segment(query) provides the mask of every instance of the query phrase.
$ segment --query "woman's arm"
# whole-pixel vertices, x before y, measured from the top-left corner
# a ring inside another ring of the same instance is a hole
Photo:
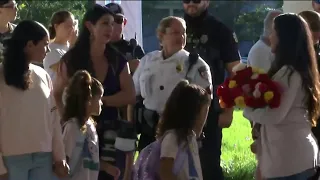
[[[160,175],[160,179],[163,180],[176,180],[178,179],[177,175],[173,174],[174,161],[176,157],[179,150],[179,146],[177,143],[177,137],[175,132],[168,132],[163,139],[161,145],[160,165],[160,171],[159,169]]]
[[[7,169],[5,165],[3,160],[2,147],[1,142],[0,145],[0,177],[3,175],[7,174]],[[2,97],[3,94],[0,92],[0,110],[3,108]],[[1,116],[1,112],[0,115],[0,121],[3,120]]]
[[[131,180],[132,171],[134,160],[134,152],[130,152],[126,153],[126,163],[125,167],[124,178],[123,180]]]
[[[133,82],[132,77],[131,77],[128,63],[127,63],[120,74],[120,85],[121,91],[111,96],[104,96],[102,99],[104,105],[114,107],[122,107],[122,106],[135,103],[135,91]]]
[[[64,90],[67,85],[68,80],[67,71],[67,67],[65,63],[61,60],[57,69],[57,75],[54,82],[53,87],[53,92],[56,105],[57,110],[58,109],[61,118],[62,117],[63,117],[64,106],[63,101],[63,94]]]
[[[265,108],[254,109],[252,108],[246,108],[244,109],[243,116],[250,120],[251,121],[262,124],[277,124],[284,120],[284,119],[292,107],[296,96],[299,91],[300,93],[302,86],[301,88],[302,83],[300,75],[296,72],[294,71],[288,81],[288,78],[289,72],[287,72],[288,67],[283,67],[278,71],[274,77],[274,80],[278,82],[282,85],[283,91],[281,97],[280,105],[278,108],[274,108],[272,109],[267,107]]]
[[[160,163],[160,179],[163,180],[177,180],[177,175],[176,177],[173,173],[174,162],[174,158],[170,158],[165,157],[161,158]]]

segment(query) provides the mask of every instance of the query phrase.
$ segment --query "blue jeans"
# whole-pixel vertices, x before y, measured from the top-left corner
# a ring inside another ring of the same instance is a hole
[[[52,153],[50,152],[38,152],[40,153],[35,153],[19,155],[9,156],[5,156],[3,157],[6,168],[7,166],[9,176],[8,180],[50,180],[53,176],[52,163],[53,165],[52,158]]]
[[[283,177],[271,178],[266,179],[268,180],[306,180],[314,175],[315,175],[316,171],[315,169],[309,169],[300,173],[289,176]]]

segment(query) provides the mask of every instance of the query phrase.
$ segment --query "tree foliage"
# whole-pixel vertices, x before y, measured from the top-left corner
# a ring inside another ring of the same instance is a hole
[[[46,26],[50,24],[50,19],[53,13],[60,10],[67,10],[73,13],[77,19],[81,20],[88,6],[90,5],[88,0],[57,0],[53,1],[47,0],[19,0],[17,1],[18,5],[18,13],[17,22],[22,21],[20,20],[30,19],[35,20],[41,23]]]
[[[235,20],[235,28],[237,31],[237,35],[240,41],[241,40],[252,40],[256,41],[260,36],[263,30],[264,22],[264,20],[269,10],[273,9],[274,8],[264,4],[259,5],[261,6],[256,7],[254,11],[246,12],[243,13],[238,16]],[[276,3],[276,8],[280,8],[283,4],[279,3],[277,5]]]

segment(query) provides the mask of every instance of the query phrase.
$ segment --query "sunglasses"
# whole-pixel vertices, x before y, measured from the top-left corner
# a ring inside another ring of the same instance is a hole
[[[188,4],[191,2],[195,3],[193,4],[198,4],[202,1],[200,0],[183,0],[183,3]],[[320,0],[319,0],[319,1],[320,1]]]
[[[115,17],[114,20],[114,22],[118,24],[122,24],[125,20],[125,18],[123,17]]]

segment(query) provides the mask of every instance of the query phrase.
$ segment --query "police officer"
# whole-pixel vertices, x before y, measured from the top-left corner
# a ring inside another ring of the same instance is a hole
[[[187,25],[187,42],[186,49],[190,52],[196,51],[209,65],[212,73],[214,87],[216,87],[224,81],[225,77],[225,69],[231,74],[232,72],[232,68],[240,62],[240,56],[238,51],[236,35],[222,23],[208,13],[209,0],[183,0],[183,6],[185,14],[185,18]],[[218,103],[218,99],[215,95],[212,102],[208,116],[206,127],[204,129],[204,139],[202,139],[202,146],[199,150],[204,180],[223,180],[223,175],[222,169],[220,166],[221,144],[222,136],[222,128],[226,128],[230,126],[233,118],[233,109],[221,109]]]
[[[124,39],[123,30],[124,29],[127,22],[127,19],[125,18],[123,9],[119,4],[115,3],[110,3],[105,6],[107,7],[115,14],[114,19],[113,34],[111,40],[111,42],[113,46],[118,52],[124,56],[125,56],[128,61],[131,73],[132,74],[134,73],[139,63],[139,59],[140,59],[145,55],[144,51],[138,44],[136,40],[137,39],[130,39],[129,41]],[[124,119],[128,119],[128,115],[126,114],[131,114],[131,108],[127,111],[127,107],[123,107],[120,112],[120,116]]]
[[[115,25],[114,23],[113,35],[111,39],[112,45],[122,54],[127,58],[130,67],[130,71],[133,73],[136,69],[139,63],[139,59],[140,59],[145,55],[144,50],[140,47],[135,39],[132,39],[128,41],[124,39],[123,30],[127,22],[127,19],[125,18],[123,9],[119,4],[115,3],[110,3],[105,6],[107,7],[115,14],[114,19]]]
[[[212,88],[211,77],[209,66],[196,54],[190,54],[184,49],[186,41],[186,26],[185,21],[181,18],[171,16],[162,19],[158,26],[157,33],[161,46],[163,47],[161,51],[152,51],[142,58],[137,70],[134,75],[133,78],[137,95],[142,95],[144,107],[140,112],[142,114],[138,116],[138,121],[140,121],[142,125],[140,140],[138,149],[140,150],[155,140],[155,130],[159,117],[163,110],[166,102],[174,87],[183,79],[187,79],[191,82],[199,85],[211,92]]]

